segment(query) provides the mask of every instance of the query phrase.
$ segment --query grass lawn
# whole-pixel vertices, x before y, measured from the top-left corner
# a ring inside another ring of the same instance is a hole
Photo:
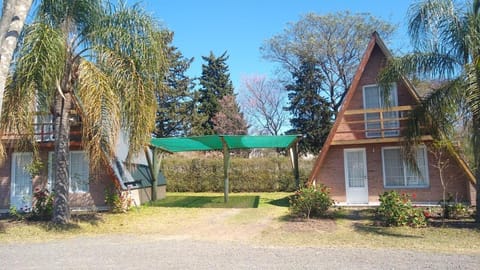
[[[211,241],[238,241],[263,245],[356,247],[377,248],[391,248],[453,253],[480,253],[480,229],[470,220],[450,222],[444,227],[436,225],[418,229],[408,228],[386,228],[375,224],[373,209],[363,209],[333,208],[329,218],[305,220],[290,219],[288,215],[288,193],[251,193],[231,194],[228,205],[223,204],[223,193],[167,193],[167,199],[158,201],[151,205],[144,205],[125,214],[100,213],[96,214],[74,216],[74,223],[64,228],[55,228],[50,223],[0,220],[0,243],[15,242],[46,241],[71,237],[119,234],[153,235],[161,237],[196,239]]]

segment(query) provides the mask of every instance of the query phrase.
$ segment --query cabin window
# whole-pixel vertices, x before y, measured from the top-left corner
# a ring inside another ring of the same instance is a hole
[[[84,151],[70,151],[70,169],[69,173],[70,179],[69,178],[70,184],[70,192],[75,193],[81,193],[89,191],[89,163],[87,155]],[[53,189],[54,187],[53,182],[54,176],[55,170],[54,172],[53,152],[49,152],[49,170],[48,185]]]
[[[384,183],[385,188],[426,187],[429,185],[426,147],[422,146],[416,149],[416,161],[418,169],[417,171],[405,161],[403,159],[401,155],[401,147],[386,147],[382,148],[383,171]]]
[[[399,136],[399,130],[398,111],[386,111],[382,112],[378,111],[378,112],[365,112],[365,123],[366,137],[370,138],[379,137],[384,137]],[[369,85],[363,87],[363,95],[364,109],[382,109],[386,107],[385,100],[383,93],[378,85]],[[393,84],[390,90],[389,102],[391,107],[398,106],[396,85]]]

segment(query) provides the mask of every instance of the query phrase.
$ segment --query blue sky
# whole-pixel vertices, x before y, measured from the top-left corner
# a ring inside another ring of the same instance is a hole
[[[201,56],[208,56],[211,50],[217,56],[227,51],[229,58],[228,63],[230,70],[231,78],[237,91],[239,90],[242,76],[256,74],[262,74],[273,77],[276,65],[261,58],[260,47],[264,41],[276,34],[281,33],[288,23],[298,21],[301,15],[311,12],[319,14],[325,14],[349,10],[352,13],[362,13],[367,12],[398,26],[397,34],[387,46],[394,50],[405,50],[409,44],[406,35],[405,19],[408,6],[414,1],[408,0],[267,0],[144,0],[142,3],[147,11],[150,12],[164,24],[162,25],[175,32],[174,43],[186,57],[194,57],[195,59],[189,71],[190,76],[200,76],[202,63]]]

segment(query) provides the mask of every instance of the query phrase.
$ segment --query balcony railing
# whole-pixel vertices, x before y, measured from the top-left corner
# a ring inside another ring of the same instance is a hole
[[[398,137],[402,136],[402,131],[406,126],[405,122],[408,118],[408,112],[412,110],[412,106],[394,106],[396,107],[373,109],[358,109],[345,111],[344,116],[340,123],[335,135],[337,140],[355,140],[364,139],[385,138]]]
[[[53,120],[53,115],[44,113],[37,113],[34,119],[33,128],[33,136],[37,142],[51,142],[55,140],[55,132]],[[71,140],[79,140],[81,137],[81,129],[80,131],[81,122],[79,118],[76,114],[72,114],[70,119],[71,125],[70,136]],[[20,134],[16,132],[12,131],[3,134],[3,139],[16,139],[25,134]]]

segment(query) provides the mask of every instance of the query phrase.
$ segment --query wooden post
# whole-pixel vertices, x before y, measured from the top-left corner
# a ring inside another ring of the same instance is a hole
[[[160,170],[162,158],[162,153],[160,150],[153,147],[151,148],[152,154],[151,158],[147,147],[146,146],[144,150],[150,172],[151,180],[151,194],[150,201],[152,202],[156,201],[158,197],[157,194],[157,186],[158,180],[157,178]]]
[[[219,138],[221,138],[223,146],[224,166],[224,203],[228,203],[229,185],[229,179],[228,175],[230,159],[230,154],[228,146],[226,142],[222,136]]]
[[[299,171],[298,164],[298,142],[295,142],[291,147],[289,153],[290,151],[290,156],[292,164],[294,177],[295,179],[295,184],[297,191],[300,187]]]

